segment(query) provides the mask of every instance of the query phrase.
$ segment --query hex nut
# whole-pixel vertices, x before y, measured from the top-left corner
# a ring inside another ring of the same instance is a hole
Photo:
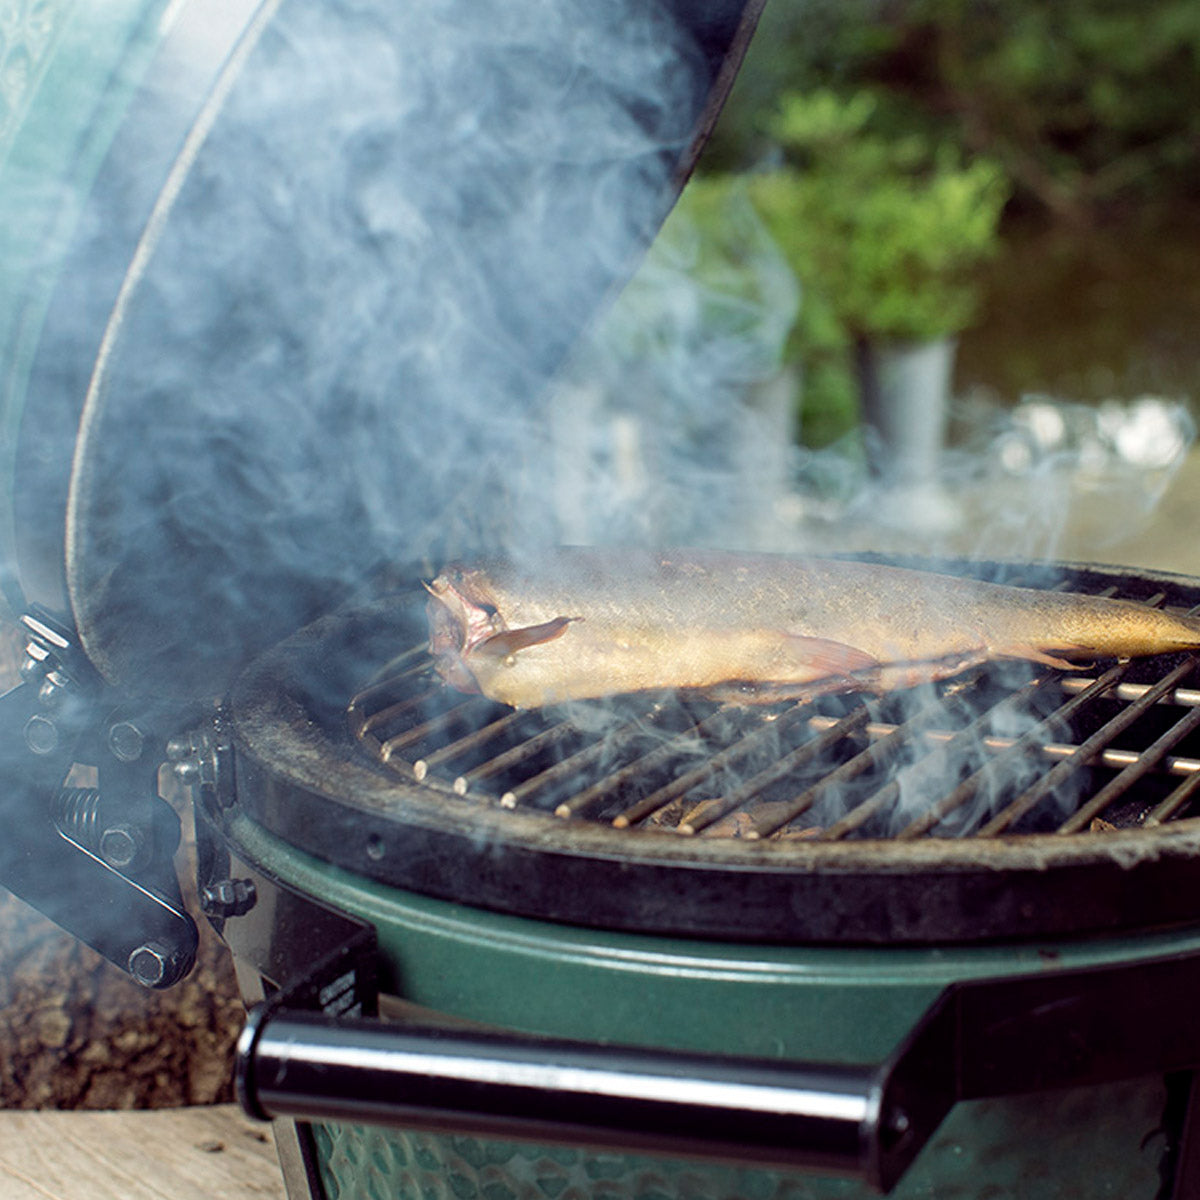
[[[138,859],[146,841],[140,831],[127,823],[121,823],[104,829],[99,840],[98,848],[100,856],[108,865],[117,869],[129,868]]]
[[[112,724],[108,733],[108,746],[114,757],[123,762],[135,762],[142,756],[145,744],[145,735],[132,721],[123,721]]]
[[[252,909],[257,900],[256,886],[251,879],[224,879],[205,886],[200,893],[201,910],[209,917],[223,919],[244,915]]]
[[[181,961],[160,942],[152,941],[138,946],[129,956],[127,967],[129,973],[138,983],[147,988],[164,988],[172,985],[182,976]]]

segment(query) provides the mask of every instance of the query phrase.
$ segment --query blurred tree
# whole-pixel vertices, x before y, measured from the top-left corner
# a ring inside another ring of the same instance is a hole
[[[771,153],[767,116],[778,93],[824,86],[881,88],[895,111],[1000,162],[1017,185],[1019,205],[1079,223],[1121,210],[1132,202],[1162,206],[1200,197],[1200,8],[1191,0],[873,0],[772,0],[712,147],[710,164],[728,169],[748,166]]]
[[[887,131],[886,115],[875,94],[865,91],[842,95],[827,89],[783,95],[774,129],[787,158],[785,165],[749,176],[749,191],[765,221],[810,295],[818,293],[854,340],[927,341],[962,331],[976,315],[979,264],[996,251],[998,218],[1009,193],[1006,179],[995,163],[979,156],[969,163],[953,144],[912,131]]]
[[[1021,0],[920,0],[911,7],[916,21],[897,42],[896,51],[922,63],[928,77],[897,78],[929,107],[949,112],[960,122],[966,144],[1001,160],[1022,189],[1052,213],[1078,222],[1126,201],[1164,200],[1200,186],[1200,7],[1191,0],[1058,0],[1054,5]]]

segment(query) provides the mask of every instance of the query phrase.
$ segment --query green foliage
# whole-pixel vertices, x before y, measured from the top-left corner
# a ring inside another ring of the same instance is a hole
[[[956,148],[906,123],[906,114],[862,90],[843,96],[824,88],[805,94],[791,93],[775,104],[771,133],[787,160],[771,170],[698,176],[691,181],[655,248],[650,264],[673,263],[699,282],[712,336],[734,333],[738,317],[761,320],[772,271],[764,270],[763,231],[754,227],[755,214],[801,286],[799,312],[788,333],[785,358],[801,365],[803,380],[802,434],[808,444],[818,446],[837,440],[853,427],[857,414],[856,385],[849,361],[855,339],[929,340],[965,328],[976,306],[975,267],[996,248],[998,218],[1008,192],[1002,172],[988,161],[964,162]],[[653,337],[655,321],[627,303],[634,339]]]
[[[977,298],[975,269],[998,245],[997,225],[1008,191],[1002,171],[988,160],[964,162],[954,147],[915,131],[884,132],[877,127],[880,106],[875,96],[862,91],[843,98],[828,89],[784,96],[774,130],[788,157],[785,166],[749,178],[752,199],[805,287],[807,303],[826,307],[851,338],[931,339],[962,330],[973,318]]]
[[[919,0],[912,12],[926,34],[928,63],[936,65],[937,90],[911,88],[958,117],[969,145],[998,157],[1028,193],[1057,214],[1079,219],[1122,201],[1142,201],[1200,184],[1195,151],[1200,135],[1200,7],[1191,0],[1062,0],[1050,5],[1027,0]]]
[[[1164,207],[1200,191],[1200,4],[1187,0],[771,0],[714,142],[710,164],[728,170],[753,164],[770,144],[770,132],[760,115],[772,96],[790,89],[808,92],[819,87],[884,90],[932,135],[949,138],[966,150],[998,161],[1015,184],[1020,203],[1077,223],[1152,202]]]
[[[998,217],[1008,191],[1001,171],[988,162],[964,163],[955,148],[905,125],[903,116],[866,91],[844,96],[820,88],[808,94],[789,94],[777,105],[772,131],[788,160],[773,170],[696,176],[689,184],[638,279],[621,300],[618,338],[636,353],[653,351],[665,338],[678,337],[681,321],[669,315],[671,293],[662,288],[664,273],[683,272],[697,285],[685,293],[700,309],[695,318],[709,340],[775,346],[786,337],[785,358],[801,366],[803,381],[802,431],[805,442],[818,447],[842,437],[856,423],[858,399],[849,354],[856,339],[928,340],[963,329],[973,316],[976,300],[975,267],[996,246]],[[797,317],[780,280],[780,254],[802,291]],[[783,311],[790,326],[762,334]]]

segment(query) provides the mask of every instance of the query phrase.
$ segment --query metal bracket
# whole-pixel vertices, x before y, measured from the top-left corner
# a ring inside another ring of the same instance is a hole
[[[197,842],[197,886],[205,916],[233,953],[244,997],[265,995],[270,1008],[317,1013],[329,1018],[371,1016],[378,1011],[376,931],[371,924],[322,904],[282,883],[262,867],[234,857],[220,831],[230,812],[226,796],[234,768],[220,713],[210,725],[176,741],[172,759],[184,769],[176,772],[199,788],[195,811]],[[310,1122],[299,1120],[276,1124],[275,1137],[289,1200],[327,1200]]]
[[[195,961],[197,928],[184,909],[171,858],[179,842],[179,817],[155,793],[158,759],[149,751],[168,715],[118,703],[97,676],[69,628],[50,614],[36,609],[21,619],[29,639],[22,683],[0,699],[0,883],[148,988],[165,988],[183,979]],[[94,767],[98,786],[68,787],[68,776],[77,764]]]
[[[957,1101],[1013,1095],[1196,1070],[1200,1065],[1200,1028],[1194,1019],[1195,1001],[1200,992],[1200,953],[1071,970],[1048,968],[1039,974],[963,981],[948,986],[880,1070],[881,1106],[888,1132],[880,1139],[873,1176],[884,1190],[893,1187]],[[1193,1153],[1190,1162],[1178,1165],[1174,1195],[1200,1195],[1200,1164]],[[1181,1180],[1185,1170],[1191,1174],[1189,1189]]]

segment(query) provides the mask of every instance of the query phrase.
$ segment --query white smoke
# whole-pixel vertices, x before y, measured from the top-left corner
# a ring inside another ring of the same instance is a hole
[[[689,26],[665,3],[522,0],[439,0],[421,5],[287,0],[248,50],[179,189],[117,327],[93,396],[75,489],[73,604],[102,623],[119,612],[138,614],[114,628],[103,652],[110,675],[128,673],[148,642],[159,653],[211,639],[220,657],[228,640],[293,627],[386,564],[411,563],[484,549],[528,550],[560,538],[547,480],[546,385],[607,295],[635,266],[667,209],[711,81],[712,64]]]

